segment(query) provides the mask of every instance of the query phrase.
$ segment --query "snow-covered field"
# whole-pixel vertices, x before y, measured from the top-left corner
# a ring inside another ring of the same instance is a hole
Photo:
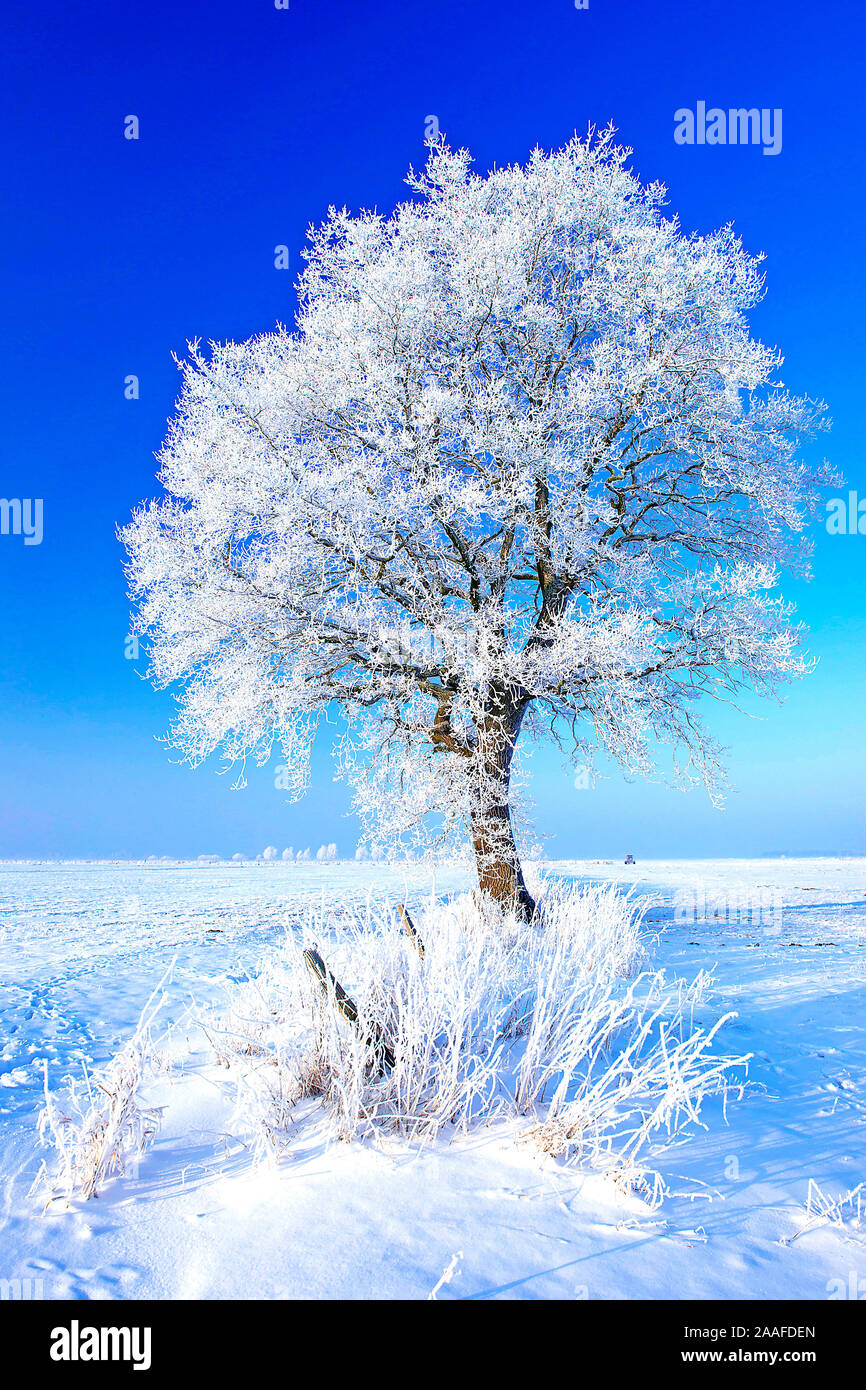
[[[597,1173],[574,1171],[514,1143],[514,1129],[501,1124],[419,1153],[396,1141],[386,1149],[302,1139],[276,1168],[257,1167],[231,1127],[231,1105],[200,1060],[202,1039],[189,1014],[254,972],[261,953],[300,921],[310,903],[364,904],[369,894],[413,905],[431,895],[431,869],[421,866],[331,865],[145,866],[0,865],[0,1169],[3,1177],[0,1276],[47,1298],[426,1298],[450,1267],[438,1298],[830,1298],[866,1294],[866,1201],[860,1225],[856,1200],[818,1216],[816,1207],[856,1190],[866,1172],[866,859],[563,863],[545,866],[549,874],[620,883],[651,899],[644,930],[649,963],[690,979],[703,967],[715,976],[711,1013],[738,1012],[722,1032],[726,1052],[752,1053],[749,1091],[723,1114],[720,1101],[705,1105],[702,1129],[653,1158],[672,1193],[654,1210]],[[158,1084],[164,1125],[133,1173],[110,1182],[98,1198],[48,1210],[27,1194],[43,1156],[35,1134],[46,1060],[53,1088],[70,1072],[105,1063],[132,1032],[141,1008],[174,958],[164,1021],[177,1023],[173,1047],[182,1065]],[[437,894],[468,887],[468,869],[436,868]]]

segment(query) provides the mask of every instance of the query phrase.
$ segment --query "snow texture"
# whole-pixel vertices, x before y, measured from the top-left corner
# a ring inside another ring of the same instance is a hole
[[[238,1129],[232,1089],[213,1085],[210,1050],[191,1019],[247,990],[269,954],[315,910],[324,915],[402,899],[420,919],[430,896],[430,868],[359,864],[188,866],[0,866],[0,963],[3,1045],[0,1067],[0,1140],[4,1193],[0,1232],[0,1277],[46,1298],[205,1297],[442,1298],[841,1298],[866,1289],[866,1254],[861,1226],[866,1073],[864,950],[866,863],[861,859],[620,863],[578,862],[547,866],[557,876],[632,887],[646,908],[641,936],[648,966],[688,979],[708,969],[716,982],[697,1012],[707,1025],[729,1010],[738,1014],[724,1028],[725,1051],[753,1054],[750,1091],[726,1110],[710,1098],[692,1135],[654,1156],[670,1195],[657,1207],[589,1167],[571,1166],[515,1139],[507,1120],[420,1147],[399,1133],[386,1144],[329,1142],[321,1129],[307,1129],[278,1163],[261,1164]],[[148,1079],[142,1106],[163,1116],[154,1140],[125,1171],[105,1180],[96,1198],[44,1206],[27,1194],[45,1157],[36,1133],[46,1063],[51,1091],[61,1094],[63,1075],[105,1070],[134,1033],[143,1009],[175,957],[160,1017],[172,1024],[175,1067]],[[466,890],[469,870],[440,867],[435,892]]]

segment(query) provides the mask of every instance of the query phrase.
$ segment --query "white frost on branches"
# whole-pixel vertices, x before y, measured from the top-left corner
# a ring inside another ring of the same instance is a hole
[[[310,235],[295,333],[281,328],[241,344],[190,345],[179,405],[160,457],[164,498],[144,506],[125,530],[131,587],[156,682],[182,688],[173,744],[194,764],[219,750],[230,763],[267,759],[278,741],[291,795],[307,786],[310,744],[321,714],[336,705],[347,720],[338,766],[352,781],[373,842],[388,845],[437,816],[439,830],[478,828],[512,798],[511,757],[521,728],[560,736],[584,766],[601,747],[631,773],[653,774],[659,743],[680,750],[681,777],[720,787],[719,752],[697,718],[701,695],[731,701],[745,688],[768,694],[806,669],[788,607],[772,595],[780,566],[804,572],[808,558],[803,533],[827,470],[800,462],[799,443],[824,424],[822,405],[790,396],[777,380],[780,355],[750,337],[746,316],[764,292],[759,267],[729,227],[707,236],[687,235],[663,211],[663,187],[639,183],[609,129],[480,178],[471,172],[468,154],[431,141],[426,169],[407,178],[413,196],[388,216],[335,211]]]

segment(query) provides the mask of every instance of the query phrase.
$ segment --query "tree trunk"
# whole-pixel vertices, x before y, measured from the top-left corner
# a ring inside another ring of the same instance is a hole
[[[472,819],[472,834],[480,892],[483,899],[494,902],[505,911],[513,911],[525,921],[530,921],[535,911],[535,903],[526,886],[513,833],[508,805],[486,806],[474,813]]]
[[[508,705],[501,701],[480,732],[480,774],[476,808],[471,815],[471,829],[481,898],[495,903],[504,911],[514,912],[526,922],[532,919],[536,905],[525,884],[513,830],[509,805],[509,787],[512,758],[525,707]]]

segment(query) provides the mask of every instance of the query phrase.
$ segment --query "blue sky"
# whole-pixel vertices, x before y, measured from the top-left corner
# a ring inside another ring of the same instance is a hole
[[[480,170],[564,143],[574,131],[613,119],[642,176],[665,181],[685,227],[705,230],[731,219],[750,250],[767,252],[768,297],[752,319],[758,336],[783,347],[787,386],[828,400],[835,427],[820,447],[866,497],[861,431],[864,301],[862,138],[864,14],[850,3],[593,0],[580,12],[570,0],[438,1],[291,0],[287,12],[264,0],[69,6],[50,1],[35,9],[20,3],[8,13],[0,62],[5,187],[0,220],[7,314],[0,347],[5,405],[0,496],[44,499],[44,539],[37,547],[0,535],[0,857],[242,853],[335,840],[346,853],[357,839],[344,788],[333,783],[327,736],[319,746],[307,801],[288,806],[265,769],[240,793],[217,769],[174,766],[156,738],[170,722],[172,698],[153,691],[124,652],[129,613],[114,527],[154,488],[154,460],[179,383],[171,357],[190,337],[243,338],[294,318],[293,285],[306,226],[323,218],[329,203],[389,208],[404,195],[403,173],[423,160],[424,121],[432,114],[453,143],[469,146]],[[709,710],[713,730],[730,746],[733,793],[722,813],[699,791],[685,794],[614,778],[579,792],[555,755],[536,756],[536,812],[554,854],[619,856],[751,854],[777,850],[864,851],[863,604],[866,537],[820,532],[812,585],[786,584],[808,626],[819,669],[777,706],[755,707],[762,720]],[[707,106],[782,108],[784,143],[775,157],[758,147],[675,144],[674,111]],[[291,271],[273,267],[277,244],[290,247]],[[124,117],[139,116],[140,139],[124,140]],[[140,379],[140,399],[124,399],[124,378]]]

